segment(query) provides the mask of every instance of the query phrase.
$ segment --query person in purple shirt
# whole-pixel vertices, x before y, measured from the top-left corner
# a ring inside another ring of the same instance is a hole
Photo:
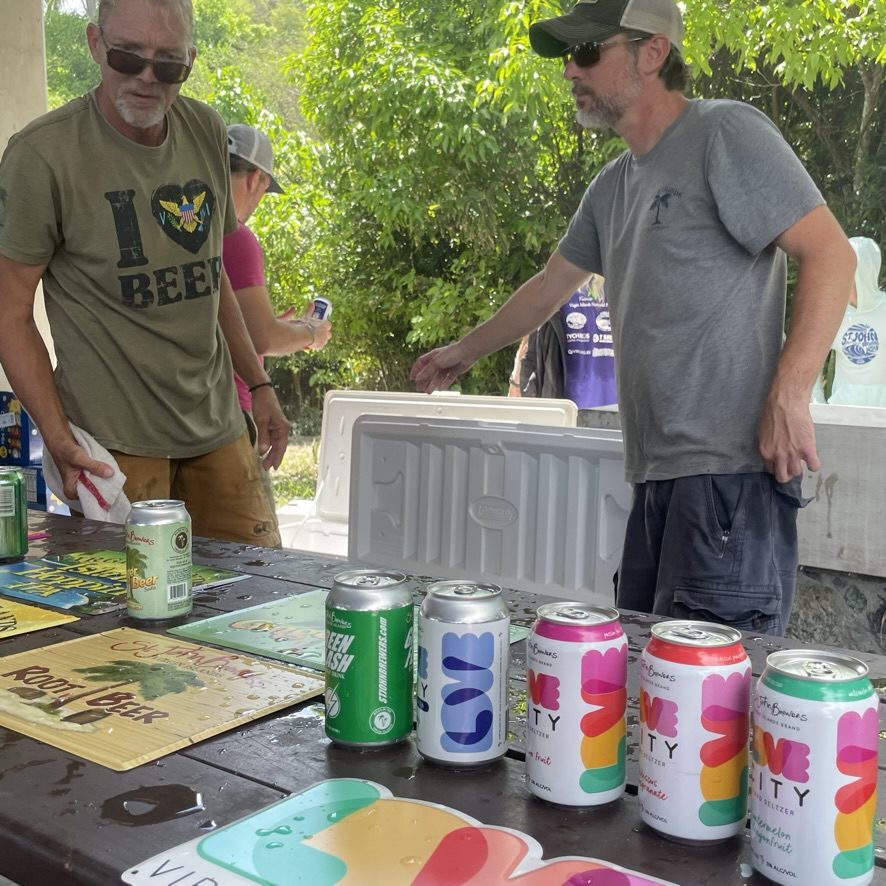
[[[516,356],[509,396],[565,398],[571,400],[581,409],[617,404],[615,365],[609,309],[605,295],[603,278],[593,274],[591,279],[574,293],[548,321],[523,340]]]

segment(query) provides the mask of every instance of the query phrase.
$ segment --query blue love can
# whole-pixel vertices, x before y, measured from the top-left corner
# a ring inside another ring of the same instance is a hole
[[[462,581],[442,581],[430,585],[420,609],[418,621],[418,658],[416,688],[417,712],[416,745],[424,759],[451,768],[470,768],[484,765],[503,757],[507,748],[508,715],[509,615],[499,589],[496,585]]]

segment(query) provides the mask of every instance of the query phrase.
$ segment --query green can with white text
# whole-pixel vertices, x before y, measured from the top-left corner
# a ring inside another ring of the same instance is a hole
[[[326,734],[335,743],[357,747],[389,746],[406,738],[413,727],[413,604],[405,576],[400,572],[371,569],[354,569],[337,574],[326,602],[325,660],[326,682]]]
[[[22,560],[28,552],[26,483],[23,472],[19,468],[0,466],[0,562]]]
[[[192,544],[191,519],[181,500],[149,500],[134,503],[125,525],[126,572],[127,586],[127,612],[133,618],[146,621],[161,621],[188,615],[192,609]]]

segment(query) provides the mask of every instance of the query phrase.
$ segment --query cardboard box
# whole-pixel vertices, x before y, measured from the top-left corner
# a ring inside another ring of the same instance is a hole
[[[42,464],[43,446],[43,438],[13,392],[0,392],[0,464],[20,466],[38,465]]]

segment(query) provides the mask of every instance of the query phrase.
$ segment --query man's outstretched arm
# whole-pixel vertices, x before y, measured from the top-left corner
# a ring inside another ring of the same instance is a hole
[[[557,249],[551,257],[543,271],[526,281],[491,318],[480,324],[460,340],[422,355],[413,365],[410,375],[419,391],[428,392],[448,388],[457,377],[471,367],[478,359],[518,340],[542,324],[578,289],[589,279],[590,273],[571,263]]]

